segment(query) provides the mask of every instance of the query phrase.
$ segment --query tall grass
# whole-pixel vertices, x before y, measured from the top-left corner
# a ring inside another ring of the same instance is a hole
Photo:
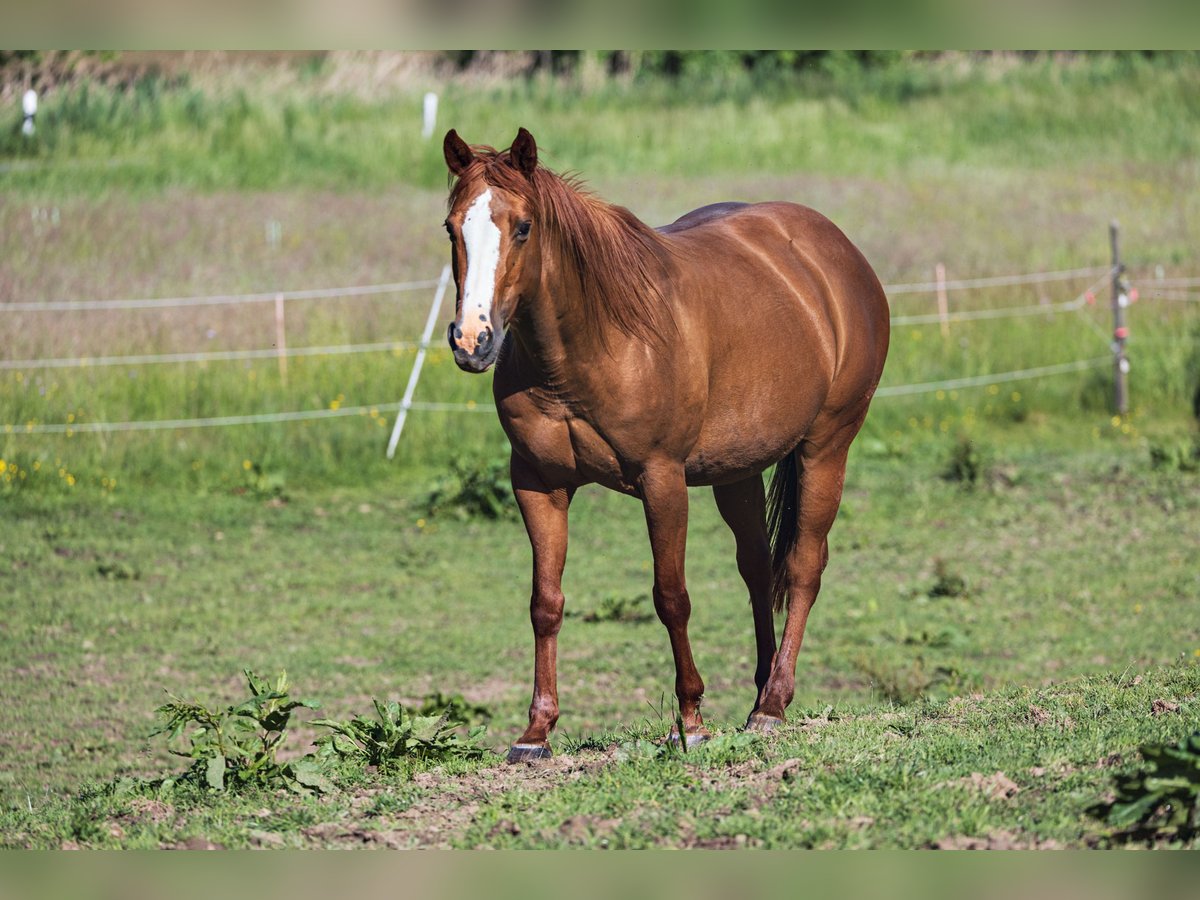
[[[776,73],[769,78],[743,73],[603,82],[595,87],[572,81],[521,78],[487,90],[453,81],[442,86],[441,120],[477,142],[506,143],[520,124],[530,128],[562,160],[593,174],[665,172],[691,177],[740,171],[808,171],[881,174],[925,163],[1044,167],[1112,157],[1148,162],[1196,156],[1200,148],[1194,123],[1200,108],[1200,69],[1187,54],[1147,60],[1136,56],[1088,56],[1061,63],[1047,58],[1005,69],[995,60],[974,63],[964,60],[909,61],[906,65]],[[302,81],[269,91],[241,84],[207,90],[150,77],[122,90],[83,83],[45,97],[34,140],[20,135],[18,110],[0,130],[0,158],[26,162],[0,174],[4,189],[108,190],[112,188],[154,190],[175,184],[200,189],[297,186],[351,189],[403,184],[432,188],[445,180],[439,144],[420,138],[420,90],[392,92],[372,99],[326,92]]]
[[[857,241],[885,280],[925,280],[935,259],[950,263],[952,277],[1104,264],[1106,220],[1119,214],[1126,225],[1126,255],[1140,277],[1160,262],[1179,274],[1197,274],[1200,71],[1187,58],[1092,57],[1061,66],[1045,59],[1007,69],[954,62],[796,75],[767,81],[739,77],[576,84],[534,80],[481,89],[453,83],[443,90],[442,119],[472,140],[504,143],[521,123],[535,131],[551,167],[579,170],[652,222],[717,199],[792,197],[823,209]],[[295,84],[268,91],[147,81],[126,92],[84,85],[46,98],[35,142],[0,127],[0,256],[0,301],[272,290],[435,276],[446,256],[440,228],[445,180],[439,142],[419,138],[419,92],[366,99]],[[455,456],[490,457],[503,452],[503,435],[493,415],[416,410],[410,417],[396,462],[382,458],[392,416],[370,406],[399,400],[413,359],[409,352],[291,359],[285,385],[273,361],[0,371],[0,490],[115,491],[150,482],[274,492],[281,486],[423,477]],[[1137,441],[1140,432],[1187,428],[1195,391],[1196,305],[1148,300],[1131,310],[1134,417],[1113,423],[1107,408],[1108,370],[876,402],[860,445],[868,452],[917,453],[980,431],[1024,441]],[[1025,368],[1105,355],[1108,326],[1104,291],[1097,308],[1071,313],[952,325],[948,340],[933,325],[896,329],[884,384],[905,384]],[[268,306],[147,314],[2,314],[0,341],[5,359],[269,347],[274,338]],[[288,303],[290,346],[416,339],[429,294],[347,302]],[[168,419],[334,407],[368,406],[363,416],[309,422],[125,434],[22,434],[27,424]],[[416,399],[490,405],[489,379],[460,374],[442,349],[433,350]],[[1069,300],[1084,284],[953,294],[955,308]],[[934,310],[932,297],[901,295],[897,313]],[[264,242],[265,219],[284,222],[281,247]]]
[[[0,378],[0,412],[16,433],[0,435],[0,454],[8,463],[0,490],[109,490],[110,485],[169,483],[260,492],[293,485],[341,484],[433,473],[458,458],[485,459],[504,452],[503,434],[492,412],[416,410],[410,414],[396,460],[388,463],[383,454],[394,413],[369,407],[396,402],[403,391],[416,351],[406,350],[341,357],[292,358],[286,386],[274,361],[6,372]],[[877,398],[864,433],[869,453],[904,454],[950,444],[964,435],[990,435],[987,439],[1033,443],[1057,432],[1050,440],[1078,445],[1183,426],[1195,387],[1183,378],[1198,333],[1183,309],[1145,304],[1136,309],[1137,337],[1132,341],[1134,417],[1111,420],[1111,369],[978,388],[950,389],[913,397]],[[936,325],[898,328],[894,334],[884,385],[920,383],[1104,356],[1106,347],[1080,316],[1103,321],[1104,310],[989,322],[955,323],[949,339],[942,338]],[[360,415],[316,421],[123,434],[22,435],[24,424],[196,418],[301,409],[335,409],[361,405],[369,408]],[[431,350],[417,394],[417,400],[475,404],[480,411],[491,410],[490,376],[472,377],[458,371],[444,348]]]

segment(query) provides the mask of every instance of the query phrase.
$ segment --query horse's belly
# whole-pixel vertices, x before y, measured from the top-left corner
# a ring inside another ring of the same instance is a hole
[[[823,397],[816,391],[802,392],[788,389],[783,396],[771,396],[772,391],[758,392],[742,390],[736,402],[711,404],[696,443],[685,462],[686,477],[690,485],[730,483],[761,472],[785,456],[799,444],[820,412]]]
[[[787,454],[797,444],[786,441],[747,441],[698,445],[685,461],[685,474],[688,485],[707,485],[732,483],[762,472]]]

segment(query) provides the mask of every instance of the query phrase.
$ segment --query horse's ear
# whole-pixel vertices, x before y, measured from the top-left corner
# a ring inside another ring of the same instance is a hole
[[[521,172],[527,176],[531,176],[537,165],[537,150],[536,143],[532,135],[525,128],[520,127],[516,137],[510,149],[510,157],[513,165]]]
[[[458,135],[455,129],[450,129],[445,136],[443,148],[445,160],[450,171],[456,176],[461,175],[474,160],[475,156],[469,145]]]

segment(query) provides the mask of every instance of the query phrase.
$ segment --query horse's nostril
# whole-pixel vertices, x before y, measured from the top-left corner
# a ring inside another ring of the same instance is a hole
[[[462,328],[456,325],[453,327],[454,340],[461,340],[463,336]]]
[[[492,339],[492,332],[489,330],[485,330],[480,333],[477,339],[478,345],[482,347],[490,343]]]

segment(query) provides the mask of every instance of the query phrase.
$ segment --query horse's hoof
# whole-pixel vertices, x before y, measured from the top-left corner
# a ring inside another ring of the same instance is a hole
[[[696,731],[686,733],[686,749],[690,750],[697,747],[711,739],[712,735],[706,730],[701,729]],[[681,745],[680,736],[678,730],[673,727],[668,736],[668,740],[672,745],[677,747]]]
[[[784,720],[780,718],[760,713],[752,713],[748,719],[745,727],[745,731],[763,734],[768,734],[784,724]]]
[[[531,763],[549,759],[553,756],[548,746],[544,744],[517,744],[512,745],[505,761],[510,764],[523,763]]]

